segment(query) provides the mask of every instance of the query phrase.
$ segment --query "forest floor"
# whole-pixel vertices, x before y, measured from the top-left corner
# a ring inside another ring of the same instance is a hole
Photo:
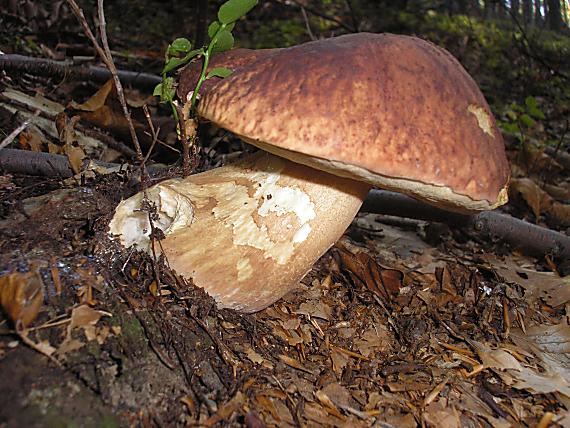
[[[0,139],[30,119],[9,148],[22,150],[22,163],[29,163],[29,153],[64,154],[73,168],[80,168],[86,158],[124,165],[118,171],[101,166],[68,177],[0,171],[0,336],[0,427],[229,426],[527,427],[570,426],[570,262],[549,255],[530,257],[500,241],[448,225],[361,212],[343,237],[317,263],[294,291],[263,311],[250,315],[218,309],[211,298],[147,255],[124,250],[108,236],[108,223],[119,201],[137,192],[139,183],[126,126],[110,84],[1,72],[0,78]],[[547,93],[524,97],[515,104],[492,104],[504,127],[513,174],[511,201],[502,211],[566,234],[570,225],[570,189],[568,155],[567,102]],[[147,104],[163,144],[154,149],[151,162],[173,165],[152,180],[178,173],[175,124],[148,90],[125,90],[145,152],[152,143],[142,105]],[[73,33],[67,35],[74,43],[53,45],[50,32],[37,31],[34,38],[2,36],[2,50],[59,59],[66,55],[94,55],[87,41]],[[198,170],[210,169],[251,148],[219,131],[204,128]],[[132,50],[127,56],[117,51],[117,65],[128,70],[133,62],[153,72],[160,69],[161,52]],[[484,88],[506,88],[508,83],[483,73],[473,75]],[[474,52],[465,53],[452,36],[449,49],[472,65]],[[33,27],[25,16],[3,16],[5,22],[16,18]],[[555,142],[550,145],[533,145],[536,140]],[[491,100],[504,94],[485,92]],[[556,68],[562,75],[570,69]]]

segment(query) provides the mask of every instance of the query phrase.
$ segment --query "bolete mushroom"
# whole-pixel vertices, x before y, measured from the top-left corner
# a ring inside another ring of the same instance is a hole
[[[310,269],[314,262],[338,239],[353,219],[372,185],[395,190],[456,211],[490,210],[506,202],[509,171],[502,139],[488,106],[473,80],[448,52],[416,37],[360,33],[300,45],[259,56],[210,88],[198,105],[198,114],[264,151],[233,164],[181,179],[169,179],[147,190],[148,198],[156,204],[158,217],[153,224],[165,231],[159,247],[176,273],[188,277],[214,297],[220,306],[251,312],[262,309],[286,294]],[[110,226],[110,232],[119,236],[123,245],[149,250],[150,226],[147,213],[140,211],[142,193],[120,203]]]

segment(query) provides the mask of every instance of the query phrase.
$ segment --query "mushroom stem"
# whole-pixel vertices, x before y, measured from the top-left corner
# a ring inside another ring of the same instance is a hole
[[[295,286],[307,273],[318,258],[339,239],[358,211],[370,188],[367,184],[329,174],[263,152],[259,152],[236,163],[182,179],[166,180],[146,191],[147,197],[157,210],[153,225],[161,229],[165,236],[158,245],[170,265],[179,275],[191,279],[215,298],[220,307],[232,308],[245,312],[254,312],[262,309],[279,299]],[[134,246],[150,253],[150,230],[149,213],[141,210],[144,194],[140,193],[120,203],[110,224],[110,233],[118,236],[125,247]]]

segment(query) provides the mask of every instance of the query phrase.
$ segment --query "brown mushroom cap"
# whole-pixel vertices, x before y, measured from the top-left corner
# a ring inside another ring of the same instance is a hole
[[[446,51],[429,42],[414,37],[385,34],[358,33],[309,43],[276,51],[241,67],[234,74],[218,82],[203,98],[198,107],[198,114],[265,150],[286,158],[339,175],[398,191],[459,211],[492,209],[506,202],[509,168],[501,135],[488,106],[476,84],[455,58]]]

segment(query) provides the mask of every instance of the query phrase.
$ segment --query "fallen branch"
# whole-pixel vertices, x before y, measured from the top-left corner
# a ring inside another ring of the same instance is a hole
[[[519,249],[525,253],[539,256],[550,254],[563,259],[570,257],[570,237],[558,232],[532,224],[497,211],[487,211],[476,214],[466,215],[448,212],[423,203],[404,195],[392,192],[380,190],[372,190],[363,205],[361,211],[379,214],[391,215],[429,221],[442,222],[456,226],[472,229],[487,235],[499,237],[513,247]]]
[[[0,151],[0,171],[10,173],[50,177],[56,177],[62,179],[73,177],[74,173],[69,162],[68,157],[63,155],[6,148]],[[96,161],[97,165],[110,168],[120,166],[117,164],[113,164]]]
[[[405,195],[383,190],[371,190],[360,211],[429,221],[440,222],[471,229],[490,236],[496,236],[525,253],[540,256],[549,254],[562,258],[570,258],[570,237],[558,232],[523,221],[497,211],[489,211],[471,215],[464,215],[445,211],[418,201]],[[72,176],[73,172],[66,156],[12,149],[5,149],[0,151],[0,171],[12,173],[47,176],[53,176],[61,178],[67,178]],[[118,164],[90,161],[95,165],[111,169],[119,168]],[[149,166],[149,172],[151,175],[159,169]]]
[[[5,71],[8,75],[12,74],[18,76],[24,73],[37,76],[50,77],[61,79],[88,81],[96,83],[103,83],[112,78],[112,74],[105,67],[83,65],[68,61],[57,61],[12,54],[0,55],[0,71]],[[161,82],[161,77],[153,74],[122,70],[117,70],[117,75],[123,84],[142,89],[151,89]]]

